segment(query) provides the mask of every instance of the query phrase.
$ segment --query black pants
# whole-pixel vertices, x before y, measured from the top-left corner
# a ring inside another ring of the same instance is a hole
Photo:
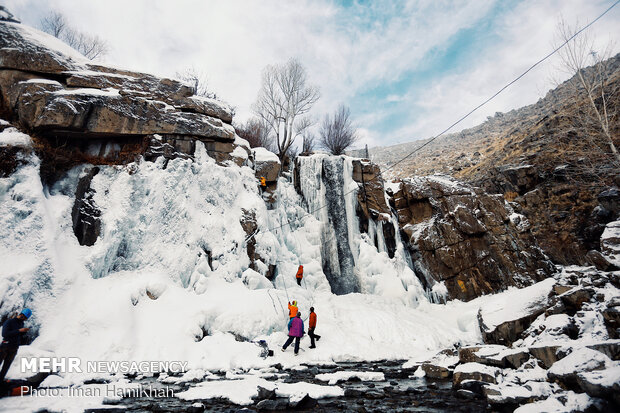
[[[2,367],[0,371],[0,382],[4,381],[6,375],[18,351],[18,347],[6,347],[2,346],[0,349],[0,362],[2,362]]]
[[[295,339],[294,353],[297,354],[299,351],[300,341],[301,337],[299,337],[289,336],[283,347],[284,351]]]
[[[300,287],[301,285],[302,278],[297,278],[297,283]]]
[[[314,326],[313,328],[309,328],[308,333],[309,336],[311,341],[311,346],[309,347],[314,348],[315,346],[315,338],[318,340],[322,336],[317,335],[314,333],[315,329]]]

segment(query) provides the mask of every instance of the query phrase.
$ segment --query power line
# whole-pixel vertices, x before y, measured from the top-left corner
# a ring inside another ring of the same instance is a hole
[[[568,39],[545,56],[533,64],[526,70],[514,79],[505,85],[495,93],[449,126],[440,133],[427,141],[422,145],[416,148],[407,155],[368,181],[371,182],[379,177],[383,178],[382,174],[390,170],[410,157],[415,153],[419,151],[446,133],[496,97],[505,90],[519,80],[536,67],[551,57],[577,36],[590,27],[620,3],[620,0],[618,0],[592,21],[577,31]],[[292,220],[297,221],[307,216],[311,215],[327,206],[327,203],[301,216]],[[291,226],[291,222],[287,219],[288,222],[272,228],[267,229],[270,231],[282,228],[287,225]],[[353,189],[343,194],[344,197],[357,189]],[[254,233],[250,238],[255,235]]]

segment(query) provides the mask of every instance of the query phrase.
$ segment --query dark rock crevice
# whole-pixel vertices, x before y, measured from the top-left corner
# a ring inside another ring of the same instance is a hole
[[[101,212],[95,203],[93,198],[95,191],[91,186],[92,179],[99,171],[99,167],[92,167],[87,172],[79,181],[75,193],[75,199],[72,211],[72,220],[74,233],[80,245],[90,246],[94,245],[101,232],[101,219],[100,221]]]

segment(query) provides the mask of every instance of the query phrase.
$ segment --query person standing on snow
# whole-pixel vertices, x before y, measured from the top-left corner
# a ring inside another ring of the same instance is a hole
[[[316,348],[315,343],[315,339],[320,341],[321,336],[315,334],[314,332],[316,327],[317,321],[317,316],[315,312],[314,311],[314,307],[310,307],[309,324],[309,329],[308,334],[310,338],[311,342],[311,344],[310,348]]]
[[[288,302],[289,315],[289,319],[290,319],[294,318],[297,314],[298,312],[297,301],[293,301],[291,305],[291,302]]]
[[[288,327],[289,329],[289,336],[282,348],[283,353],[289,345],[295,340],[294,354],[298,355],[299,350],[300,340],[304,333],[304,327],[300,312],[298,312],[295,318],[290,319]]]
[[[3,339],[0,348],[0,360],[2,363],[2,367],[0,371],[0,382],[3,382],[8,371],[18,351],[23,334],[29,331],[29,328],[24,328],[24,321],[31,317],[32,311],[26,307],[19,315],[6,321],[2,328],[2,333]]]
[[[303,278],[303,265],[299,265],[296,275],[296,280],[298,285],[301,286],[301,282]]]

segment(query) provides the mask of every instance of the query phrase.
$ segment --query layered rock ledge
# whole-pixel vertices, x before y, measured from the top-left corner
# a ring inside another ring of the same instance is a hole
[[[52,36],[21,24],[4,19],[0,21],[0,115],[32,136],[44,140],[43,145],[71,151],[67,156],[77,158],[97,158],[83,160],[122,163],[133,160],[133,155],[160,156],[172,157],[181,154],[192,156],[196,141],[204,142],[208,152],[219,162],[230,160],[242,165],[251,155],[248,145],[236,135],[232,124],[233,110],[226,104],[216,100],[194,95],[193,88],[179,81],[94,63]]]

